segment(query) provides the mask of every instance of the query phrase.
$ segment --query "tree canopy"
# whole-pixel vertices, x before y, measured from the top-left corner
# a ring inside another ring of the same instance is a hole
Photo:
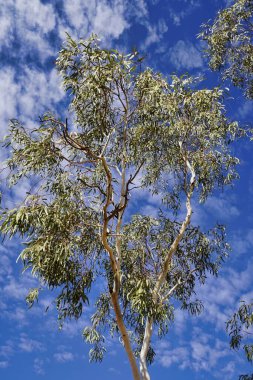
[[[198,36],[207,42],[206,54],[210,60],[209,65],[212,70],[221,70],[223,79],[230,79],[234,85],[243,89],[246,97],[253,99],[253,11],[253,5],[252,0],[236,0],[232,5],[218,12],[216,19],[202,26],[202,32]]]
[[[253,303],[246,303],[245,301],[241,301],[241,304],[239,308],[233,315],[227,323],[227,330],[230,336],[230,344],[233,349],[239,349],[243,341],[243,349],[245,353],[247,360],[252,363],[253,361],[253,346],[250,339],[251,335],[250,331],[251,331],[253,323]],[[253,380],[253,374],[251,375],[241,375],[240,380]]]
[[[230,79],[234,85],[242,89],[246,98],[253,99],[253,4],[252,0],[236,0],[228,7],[220,11],[215,20],[208,23],[202,26],[202,31],[199,35],[200,38],[207,42],[206,54],[209,59],[209,65],[212,70],[221,70],[223,79]],[[227,323],[227,329],[231,337],[230,346],[234,349],[239,349],[243,340],[243,347],[248,361],[252,362],[253,345],[243,332],[243,327],[247,330],[251,327],[253,319],[252,302],[246,303],[242,300],[242,304]],[[253,375],[243,375],[239,378],[243,380],[248,380],[253,379]]]
[[[31,178],[31,190],[17,208],[1,211],[1,233],[10,235],[19,234],[25,241],[20,257],[26,269],[39,279],[41,285],[29,293],[27,300],[31,307],[43,286],[59,291],[55,301],[61,323],[66,318],[79,318],[89,303],[95,304],[95,312],[91,317],[90,325],[84,328],[83,337],[94,346],[90,353],[91,360],[102,360],[106,347],[107,333],[120,336],[131,366],[134,379],[150,380],[147,364],[154,360],[155,353],[151,343],[152,334],[161,337],[167,333],[169,324],[173,321],[175,307],[179,306],[193,314],[201,313],[202,304],[195,295],[196,285],[205,283],[208,273],[215,276],[228,251],[223,226],[218,225],[206,232],[192,222],[192,214],[199,201],[203,204],[212,193],[232,183],[237,176],[236,167],[239,161],[232,153],[231,144],[244,133],[237,125],[226,117],[221,88],[197,89],[199,80],[187,76],[167,78],[149,68],[142,69],[138,53],[123,54],[115,50],[102,48],[94,35],[88,39],[76,41],[69,37],[57,60],[57,66],[67,93],[71,96],[71,113],[68,119],[62,120],[51,112],[40,117],[39,125],[33,129],[26,128],[17,120],[12,120],[4,144],[9,150],[9,157],[6,162],[9,172],[8,180],[11,186],[16,186],[22,178]],[[135,214],[130,204],[140,191],[160,199],[155,215],[146,215],[138,210]],[[93,291],[99,280],[101,292]]]

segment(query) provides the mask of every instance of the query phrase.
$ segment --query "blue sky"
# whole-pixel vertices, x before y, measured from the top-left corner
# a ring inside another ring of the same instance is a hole
[[[68,100],[64,94],[54,67],[55,59],[67,32],[74,37],[86,37],[92,32],[98,33],[104,45],[127,52],[136,47],[146,58],[146,64],[168,75],[172,73],[202,75],[206,77],[205,86],[210,87],[220,83],[218,75],[209,72],[206,61],[201,53],[202,44],[196,37],[201,25],[216,14],[217,10],[229,3],[224,0],[101,0],[94,1],[81,0],[0,0],[0,87],[1,91],[0,110],[0,139],[6,134],[9,118],[19,118],[24,124],[29,126],[37,122],[39,115],[48,110],[55,110],[62,115],[67,114]],[[253,298],[253,263],[252,259],[253,239],[253,188],[252,143],[245,143],[236,145],[236,153],[241,159],[240,173],[241,179],[230,189],[221,194],[214,194],[204,206],[196,206],[194,221],[205,227],[216,220],[227,225],[229,241],[233,249],[230,257],[225,264],[218,279],[210,279],[205,286],[198,289],[198,295],[203,301],[205,308],[201,316],[193,318],[181,310],[176,311],[176,320],[165,340],[155,343],[157,354],[155,363],[150,369],[154,379],[237,379],[239,374],[248,372],[250,368],[242,356],[230,350],[225,330],[225,322],[237,307],[240,299],[249,300]],[[51,304],[53,297],[44,291],[38,305],[28,311],[24,299],[29,288],[36,286],[36,280],[27,273],[22,275],[21,264],[15,264],[21,244],[15,239],[10,242],[4,241],[0,247],[0,376],[1,380],[59,379],[96,379],[112,380],[120,378],[126,380],[131,378],[125,355],[118,341],[109,341],[108,352],[103,364],[88,364],[88,347],[82,342],[81,333],[87,319],[86,314],[78,322],[67,323],[61,332],[57,328],[57,317]],[[228,83],[230,95],[226,101],[228,112],[231,118],[239,120],[243,123],[252,121],[253,103],[243,99],[242,94]],[[12,207],[21,200],[30,185],[25,182],[11,193],[12,197],[4,205]],[[148,197],[146,203],[141,206],[143,212],[152,213],[157,204],[157,199]],[[132,206],[139,207],[140,201],[139,197]],[[0,151],[0,159],[4,158],[4,152]],[[49,304],[49,311],[44,313]]]

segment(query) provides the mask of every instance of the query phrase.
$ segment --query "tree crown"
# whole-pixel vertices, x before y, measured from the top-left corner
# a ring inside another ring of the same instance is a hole
[[[198,36],[207,42],[206,54],[210,60],[209,64],[212,70],[222,70],[223,79],[231,79],[233,84],[238,87],[243,88],[246,96],[252,99],[253,95],[253,46],[252,41],[253,29],[252,25],[253,17],[253,4],[251,0],[237,0],[229,7],[219,12],[214,22],[210,22],[202,26],[202,31]]]
[[[228,250],[223,227],[219,225],[208,231],[203,231],[192,223],[192,197],[203,202],[216,189],[231,183],[237,177],[236,170],[237,158],[232,155],[230,143],[242,134],[238,124],[227,119],[223,103],[223,94],[220,88],[196,90],[196,80],[186,76],[180,78],[173,76],[168,80],[149,68],[142,70],[138,53],[122,55],[119,51],[102,49],[95,35],[87,40],[75,41],[69,37],[57,60],[57,65],[66,90],[71,97],[72,122],[62,121],[52,113],[47,113],[40,118],[39,126],[29,131],[18,120],[12,120],[4,145],[10,148],[10,156],[6,163],[10,171],[9,182],[11,186],[16,185],[23,177],[32,179],[32,187],[21,205],[11,210],[1,210],[1,232],[12,236],[17,233],[26,238],[25,247],[20,255],[26,269],[30,268],[44,286],[60,289],[55,301],[60,320],[80,317],[84,305],[91,301],[90,292],[97,280],[102,281],[102,289],[95,303],[95,312],[91,318],[91,325],[84,329],[84,338],[95,345],[90,355],[92,360],[101,360],[104,352],[105,331],[124,336],[124,323],[137,356],[141,355],[146,324],[155,324],[161,337],[167,332],[169,323],[173,320],[175,303],[197,315],[202,310],[201,302],[194,297],[196,283],[204,283],[208,273],[215,275]],[[129,207],[137,189],[159,197],[158,212],[152,217],[139,212],[134,214]],[[27,298],[30,306],[38,297],[39,289],[32,289]],[[144,351],[148,362],[154,359],[154,349],[150,346]]]

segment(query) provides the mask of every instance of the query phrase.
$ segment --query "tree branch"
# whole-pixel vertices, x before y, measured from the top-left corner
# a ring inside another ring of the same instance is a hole
[[[146,322],[144,335],[143,342],[140,354],[140,370],[142,378],[142,380],[150,380],[150,376],[148,372],[147,363],[146,359],[150,344],[151,336],[152,336],[153,324],[153,318],[147,318]]]
[[[189,225],[192,213],[191,200],[192,195],[194,190],[195,184],[196,175],[194,169],[188,160],[185,153],[183,157],[185,161],[186,165],[189,170],[191,174],[189,190],[188,190],[186,198],[186,216],[182,224],[178,234],[171,245],[164,262],[163,267],[158,277],[153,293],[153,299],[156,305],[159,295],[159,291],[163,285],[165,281],[173,255],[182,239],[188,225]],[[152,333],[152,328],[153,322],[152,318],[147,318],[145,327],[145,331],[140,357],[140,370],[144,380],[151,380],[147,370],[147,366],[146,359],[148,351],[150,344]],[[170,291],[174,291],[173,287]]]

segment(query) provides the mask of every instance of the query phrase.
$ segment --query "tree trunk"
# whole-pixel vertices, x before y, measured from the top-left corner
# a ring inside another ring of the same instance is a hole
[[[163,264],[163,267],[158,277],[153,293],[153,300],[155,304],[157,303],[159,291],[163,285],[165,281],[174,252],[177,250],[179,244],[182,239],[187,228],[190,222],[192,213],[191,200],[195,185],[195,179],[196,175],[194,169],[189,162],[185,156],[184,158],[187,168],[191,171],[190,185],[189,189],[186,195],[186,210],[187,208],[186,216],[182,224],[178,234],[174,240],[168,251],[167,256]],[[150,376],[148,372],[147,365],[147,355],[150,344],[152,334],[153,320],[152,318],[147,318],[146,323],[144,336],[141,350],[140,355],[140,369],[142,380],[150,380]],[[180,142],[180,148],[183,146]],[[172,292],[174,288],[172,288],[171,291]]]
[[[140,369],[142,380],[150,380],[150,376],[148,372],[147,363],[147,355],[150,344],[151,337],[152,333],[153,323],[152,317],[151,319],[147,319],[146,322],[144,337],[142,346],[140,354]]]
[[[137,364],[136,359],[132,350],[131,345],[127,331],[123,320],[122,315],[119,304],[118,299],[117,293],[113,292],[112,294],[111,292],[111,298],[118,326],[121,334],[124,345],[125,350],[127,354],[129,362],[131,367],[133,378],[135,380],[142,380],[139,372]]]

